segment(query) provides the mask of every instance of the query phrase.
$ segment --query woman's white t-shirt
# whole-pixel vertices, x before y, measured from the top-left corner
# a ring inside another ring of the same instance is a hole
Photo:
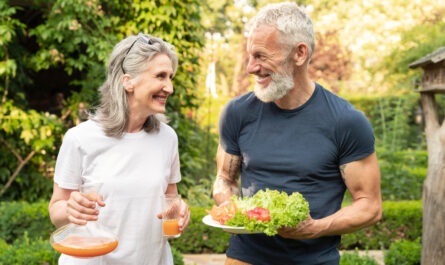
[[[177,136],[173,129],[162,122],[159,132],[148,133],[142,130],[136,133],[125,133],[121,138],[107,137],[99,124],[90,120],[69,129],[65,135],[59,153],[56,164],[54,181],[63,189],[78,189],[80,184],[95,182],[104,182],[100,192],[104,199],[106,206],[100,209],[99,222],[117,235],[119,239],[118,247],[112,252],[100,257],[83,259],[75,258],[62,254],[59,260],[59,264],[64,265],[68,264],[83,265],[87,264],[128,265],[161,265],[173,264],[171,251],[167,241],[162,235],[162,223],[157,217],[157,213],[161,212],[161,197],[166,191],[168,184],[180,182],[181,177],[180,173]]]

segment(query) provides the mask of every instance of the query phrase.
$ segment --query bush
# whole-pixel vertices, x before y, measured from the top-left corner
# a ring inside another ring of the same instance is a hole
[[[0,238],[7,242],[5,243],[12,244],[17,238],[21,238],[26,231],[31,239],[40,238],[38,237],[49,239],[50,233],[55,229],[50,220],[48,210],[48,202],[41,201],[36,203],[18,202],[0,202]]]
[[[360,256],[357,249],[352,253],[342,253],[340,261],[340,265],[379,265],[377,261],[374,259],[368,256]]]
[[[171,250],[172,252],[174,265],[184,265],[183,257],[181,253],[175,248],[171,246]]]
[[[420,238],[415,241],[403,240],[398,240],[390,246],[389,250],[385,254],[384,261],[386,265],[420,265],[421,257],[421,247]]]
[[[421,236],[422,230],[422,201],[401,201],[395,202],[387,201],[383,203],[383,210],[382,219],[376,224],[372,226],[350,234],[343,235],[341,240],[340,249],[352,249],[356,248],[363,249],[379,249],[383,248],[387,249],[394,242],[399,239],[403,239],[414,240]]]
[[[428,156],[427,151],[421,150],[414,150],[392,151],[378,147],[377,152],[381,173],[381,190],[383,200],[420,200],[422,196],[422,190],[427,171]]]
[[[51,246],[48,240],[42,240],[41,238],[35,239],[30,239],[26,232],[23,237],[17,240],[11,245],[6,244],[6,242],[0,240],[0,253],[2,253],[0,256],[0,265],[20,265],[24,264],[31,265],[42,265],[40,264],[56,265],[59,257],[60,253],[56,252]]]
[[[422,228],[422,205],[421,201],[406,201],[392,202],[388,201],[383,203],[383,215],[381,220],[374,226],[349,234],[343,235],[341,240],[340,249],[376,249],[387,248],[398,239],[414,240],[421,236]],[[3,245],[0,239],[0,249],[6,249],[5,243],[12,244],[16,238],[21,238],[27,232],[27,236],[31,240],[42,238],[48,239],[51,232],[55,230],[49,219],[47,206],[46,202],[31,203],[21,202],[1,202],[0,207],[0,238],[4,241]],[[190,207],[191,213],[191,220],[189,225],[185,232],[179,238],[170,240],[171,246],[181,253],[223,253],[227,250],[230,234],[220,229],[210,227],[202,223],[202,218],[206,215],[205,208],[197,207]]]

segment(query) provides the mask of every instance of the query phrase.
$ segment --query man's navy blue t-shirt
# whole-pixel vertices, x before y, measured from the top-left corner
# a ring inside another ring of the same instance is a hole
[[[225,152],[242,157],[241,182],[243,196],[251,196],[258,191],[267,188],[291,193],[300,192],[309,203],[310,214],[315,220],[331,215],[340,209],[346,187],[339,171],[339,166],[365,157],[375,152],[373,129],[366,117],[345,100],[316,84],[314,93],[306,103],[296,109],[290,110],[282,110],[274,103],[263,103],[251,92],[231,100],[226,106],[220,118],[220,143]],[[340,242],[340,235],[308,240],[286,239],[278,235],[271,237],[264,234],[231,235],[227,256],[256,265],[339,264],[339,255],[337,247]]]

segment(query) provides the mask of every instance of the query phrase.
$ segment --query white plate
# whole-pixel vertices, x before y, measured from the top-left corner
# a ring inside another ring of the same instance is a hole
[[[237,227],[222,225],[216,221],[212,219],[211,215],[206,215],[202,220],[204,224],[214,227],[221,228],[225,231],[230,233],[239,234],[245,234],[258,233],[262,233],[260,232],[251,232],[247,230],[243,227]]]

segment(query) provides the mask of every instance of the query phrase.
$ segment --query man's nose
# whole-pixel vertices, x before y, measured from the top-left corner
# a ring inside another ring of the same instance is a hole
[[[260,69],[260,65],[256,62],[255,58],[251,58],[253,57],[249,58],[249,59],[247,67],[247,71],[249,74],[253,74],[259,71]]]

